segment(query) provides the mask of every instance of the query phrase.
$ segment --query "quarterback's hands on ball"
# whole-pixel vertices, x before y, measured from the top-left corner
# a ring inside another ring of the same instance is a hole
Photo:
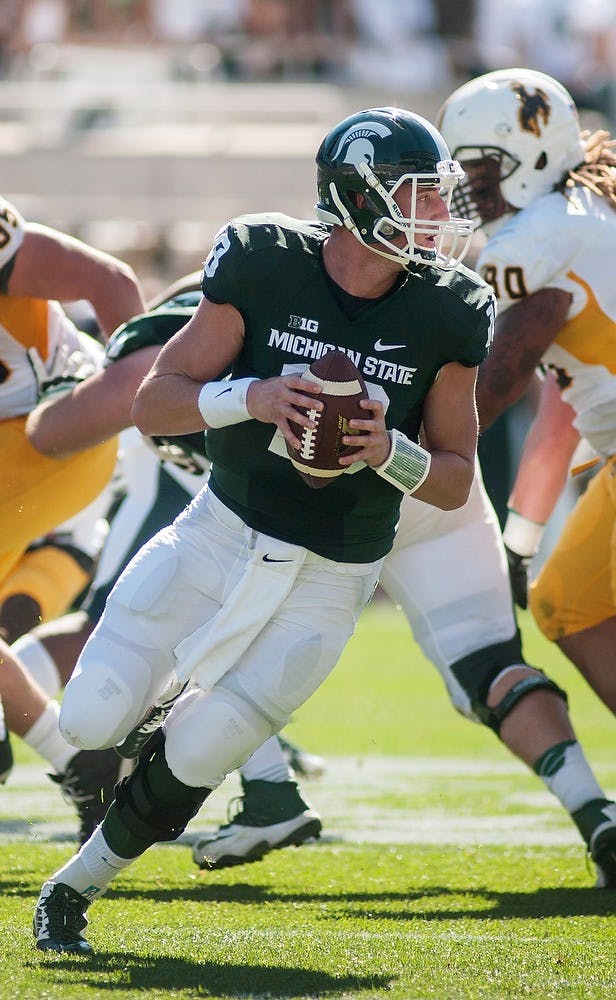
[[[353,454],[340,457],[340,465],[349,466],[356,462],[361,461],[372,467],[377,467],[383,464],[388,458],[391,448],[391,439],[385,424],[383,404],[380,400],[363,399],[360,403],[361,408],[367,411],[366,419],[353,419],[349,421],[349,428],[356,433],[343,436],[342,443],[355,449]]]
[[[310,410],[322,410],[323,404],[316,398],[321,391],[321,386],[302,378],[300,374],[290,374],[253,382],[249,387],[246,397],[246,406],[251,417],[263,422],[276,424],[286,441],[294,448],[299,449],[301,444],[289,425],[289,421],[313,430],[316,425],[309,415]]]
[[[527,608],[528,601],[529,570],[532,557],[528,556],[522,556],[512,550],[505,545],[505,549],[507,556],[511,589],[513,598],[516,605],[523,610]]]

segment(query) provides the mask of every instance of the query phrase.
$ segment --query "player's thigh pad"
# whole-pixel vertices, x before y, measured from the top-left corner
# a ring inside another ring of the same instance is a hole
[[[616,614],[616,458],[612,458],[593,478],[569,516],[555,546],[529,590],[529,606],[542,632],[553,641],[597,625]]]
[[[241,765],[272,733],[271,725],[253,704],[230,691],[216,687],[207,693],[197,688],[189,691],[175,704],[165,724],[165,755],[172,774],[185,784],[195,787],[214,788],[221,784],[227,774]]]
[[[331,672],[355,628],[362,611],[375,590],[380,563],[360,564],[338,564],[309,553],[290,594],[276,614],[265,626],[235,666],[217,684],[253,703],[277,731],[287,723],[294,711],[312,695]]]
[[[113,518],[92,586],[83,605],[91,621],[96,622],[102,613],[108,596],[120,574],[144,544],[160,530],[170,524],[191,499],[190,495],[168,475],[154,454],[141,443],[140,448],[131,450],[130,487]]]
[[[180,639],[216,612],[220,605],[193,584],[204,575],[203,562],[208,560],[203,552],[196,552],[170,527],[162,531],[139,552],[121,576],[109,597],[104,613],[82,652],[73,675],[66,689],[61,712],[61,725],[67,739],[76,746],[90,748],[114,745],[126,736],[167,686],[174,674],[175,660],[173,649]]]
[[[476,480],[466,505],[453,512],[439,512],[434,515],[434,532],[430,532],[430,512],[421,511],[422,537],[409,525],[401,524],[402,534],[397,538],[392,552],[386,557],[381,574],[381,585],[390,598],[402,607],[417,642],[425,656],[439,669],[455,708],[472,717],[470,698],[450,669],[455,662],[482,648],[510,640],[516,631],[506,560],[497,520],[480,483]],[[407,509],[404,517],[412,517],[412,509]],[[442,530],[449,521],[449,531]]]

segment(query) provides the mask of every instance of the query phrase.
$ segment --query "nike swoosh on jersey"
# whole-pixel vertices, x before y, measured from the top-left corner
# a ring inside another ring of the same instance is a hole
[[[380,338],[374,343],[374,349],[377,351],[387,351],[404,348],[407,344],[383,344]]]
[[[289,563],[293,560],[285,559],[278,559],[270,557],[268,553],[262,557],[262,561],[268,563]]]

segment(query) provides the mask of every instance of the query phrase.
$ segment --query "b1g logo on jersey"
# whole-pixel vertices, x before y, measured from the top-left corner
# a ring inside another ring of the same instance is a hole
[[[294,330],[300,330],[314,334],[318,332],[319,324],[316,320],[303,317],[297,315],[291,314],[288,321],[288,328]]]

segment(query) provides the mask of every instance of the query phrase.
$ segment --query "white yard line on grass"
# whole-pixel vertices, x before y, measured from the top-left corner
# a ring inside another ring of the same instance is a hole
[[[301,782],[302,791],[323,819],[323,839],[327,841],[461,845],[578,845],[580,837],[567,815],[543,787],[518,761],[492,761],[474,758],[328,757],[326,772],[319,780]],[[0,840],[74,840],[77,825],[74,812],[47,777],[43,764],[17,765],[1,793]],[[238,778],[234,774],[211,797],[200,814],[191,823],[182,839],[187,841],[227,820],[227,805],[240,791]],[[420,804],[427,796],[430,806]]]

